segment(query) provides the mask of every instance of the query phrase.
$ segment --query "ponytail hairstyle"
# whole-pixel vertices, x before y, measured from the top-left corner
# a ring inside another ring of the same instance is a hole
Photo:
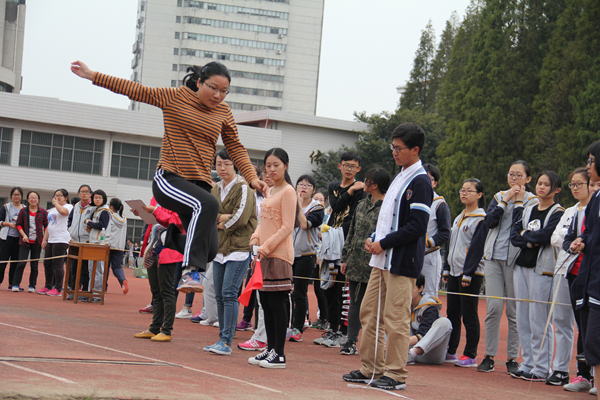
[[[222,76],[228,79],[229,83],[231,83],[231,76],[226,66],[219,62],[210,62],[203,66],[189,66],[187,69],[188,74],[183,78],[183,85],[195,92],[199,89],[197,85],[198,82],[203,83],[209,78],[216,75]]]
[[[272,155],[279,159],[284,165],[288,167],[285,171],[284,179],[290,186],[294,187],[290,176],[288,172],[289,167],[289,158],[288,154],[284,149],[280,148],[272,148],[266,152],[264,159],[264,165],[266,166],[267,162],[267,158]],[[302,212],[296,200],[296,210],[295,223],[295,227],[299,227],[298,213]]]
[[[483,191],[484,187],[482,182],[479,179],[475,178],[471,178],[463,181],[463,185],[465,183],[473,183],[478,194],[481,193],[482,195],[478,200],[478,207],[484,209],[485,209],[486,205],[485,194]]]
[[[587,169],[586,167],[580,167],[578,168],[577,168],[569,174],[567,178],[569,182],[573,179],[575,175],[583,175],[585,180],[587,181],[587,185],[589,186],[590,180]]]
[[[123,214],[124,207],[120,199],[116,198],[112,198],[109,203],[109,207],[113,207],[113,208],[122,218]]]
[[[562,181],[559,175],[554,171],[546,170],[539,174],[536,179],[536,184],[537,186],[537,182],[542,176],[546,175],[550,181],[551,185],[550,189],[550,193],[556,190],[560,190],[562,186]],[[559,193],[554,194],[554,203],[558,203],[559,201]]]

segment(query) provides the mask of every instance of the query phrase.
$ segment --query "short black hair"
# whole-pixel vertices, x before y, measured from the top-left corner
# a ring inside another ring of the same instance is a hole
[[[313,186],[313,189],[316,193],[316,184],[317,186],[316,180],[314,176],[310,174],[303,174],[305,175],[301,175],[297,180],[296,184],[296,188],[300,182],[304,180],[309,181],[307,182]]]
[[[360,167],[360,165],[362,160],[361,156],[356,153],[351,151],[347,151],[342,154],[340,158],[340,163],[343,161],[357,161]]]
[[[482,195],[478,200],[478,207],[481,208],[485,209],[486,205],[486,201],[485,196],[483,183],[478,179],[476,178],[470,178],[463,181],[463,185],[465,183],[473,183],[478,194],[481,193]]]
[[[441,177],[441,176],[440,172],[438,168],[432,164],[431,164],[427,163],[429,164],[424,164],[423,167],[433,178],[436,182],[439,182]]]
[[[419,288],[424,287],[425,283],[425,276],[422,274],[420,274],[416,281],[415,285]]]
[[[425,140],[425,132],[422,127],[418,124],[412,122],[408,122],[400,125],[395,128],[391,135],[391,139],[392,141],[397,138],[401,140],[410,150],[415,147],[419,147],[419,156],[424,148]]]
[[[596,173],[600,175],[597,165],[600,155],[600,140],[598,140],[589,145],[587,149],[587,154],[593,156],[596,161],[594,163],[594,167],[596,171]]]
[[[106,205],[107,201],[107,197],[106,193],[102,190],[98,189],[93,192],[91,198],[93,207],[95,204],[93,200],[95,195],[99,195],[102,197],[103,201],[100,207]]]
[[[377,184],[380,192],[384,194],[386,193],[389,187],[390,183],[390,177],[388,171],[382,168],[371,168],[365,175],[365,181],[369,181],[374,184]]]
[[[235,164],[231,159],[228,153],[225,148],[222,148],[216,153],[215,158],[215,166],[216,164],[216,157],[220,157],[221,159],[226,160],[232,161],[236,174],[238,171],[238,170]]]

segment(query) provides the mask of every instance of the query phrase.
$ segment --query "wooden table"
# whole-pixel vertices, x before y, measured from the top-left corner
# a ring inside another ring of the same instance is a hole
[[[110,245],[93,244],[77,242],[70,242],[69,246],[65,274],[63,294],[63,300],[66,300],[68,294],[74,294],[73,300],[76,305],[79,295],[84,295],[91,302],[93,297],[100,297],[101,301],[100,304],[103,305],[105,296],[106,286],[109,268],[109,259]],[[91,282],[88,291],[79,291],[82,265],[88,269],[88,264],[82,261],[93,261],[93,267],[90,278]],[[96,270],[98,261],[104,261],[103,279],[101,291],[94,290]],[[71,260],[77,260],[77,266],[76,279],[74,289],[68,289],[69,276],[70,274]]]

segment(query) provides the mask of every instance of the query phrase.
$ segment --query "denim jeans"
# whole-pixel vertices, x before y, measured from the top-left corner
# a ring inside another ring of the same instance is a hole
[[[237,322],[239,309],[238,296],[241,285],[246,274],[250,263],[250,255],[245,261],[229,261],[224,264],[213,262],[213,275],[219,322],[219,335],[222,342],[231,346]]]

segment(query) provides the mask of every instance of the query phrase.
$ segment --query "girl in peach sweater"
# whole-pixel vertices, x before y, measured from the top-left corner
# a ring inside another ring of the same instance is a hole
[[[263,275],[263,286],[260,295],[260,299],[263,309],[268,346],[266,350],[257,356],[249,358],[249,363],[266,368],[285,368],[286,364],[284,350],[288,320],[287,310],[285,305],[288,300],[288,295],[292,287],[292,264],[294,260],[293,240],[292,235],[296,219],[296,209],[297,203],[296,194],[290,177],[287,171],[289,162],[288,154],[282,148],[273,148],[267,152],[264,160],[266,172],[274,184],[268,195],[261,204],[261,216],[259,224],[251,239],[251,245],[259,245],[258,254],[261,264]]]

